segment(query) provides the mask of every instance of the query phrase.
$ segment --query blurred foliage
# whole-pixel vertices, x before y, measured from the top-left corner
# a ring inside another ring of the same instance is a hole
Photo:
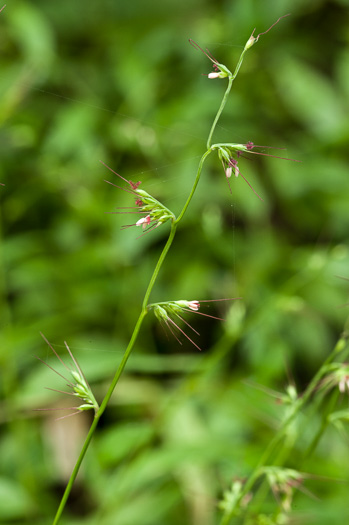
[[[118,183],[99,162],[100,158],[127,179],[142,180],[144,187],[177,214],[185,201],[226,81],[210,81],[201,74],[211,72],[211,63],[187,43],[191,37],[231,69],[255,26],[256,34],[268,28],[281,14],[292,12],[248,52],[215,135],[215,142],[248,142],[288,149],[274,154],[299,159],[302,163],[253,156],[253,160],[241,159],[240,170],[264,199],[261,203],[241,178],[232,181],[231,196],[220,164],[212,155],[150,300],[203,299],[242,296],[244,300],[212,306],[206,312],[226,318],[225,324],[192,315],[190,321],[200,333],[201,354],[186,341],[168,340],[150,315],[89,451],[61,524],[142,525],[212,525],[219,522],[217,502],[234,477],[245,477],[254,467],[282,418],[284,409],[262,388],[267,387],[283,392],[291,381],[301,392],[332,348],[342,330],[348,311],[348,273],[349,190],[348,175],[349,0],[233,0],[199,0],[60,2],[18,0],[9,3],[0,16],[0,99],[1,137],[0,196],[1,420],[0,523],[47,524],[52,518],[88,427],[89,413],[56,421],[57,414],[32,412],[34,408],[64,406],[63,397],[43,387],[64,389],[64,383],[34,358],[35,354],[56,367],[38,331],[42,331],[61,353],[66,339],[100,400],[129,340],[146,286],[168,232],[168,224],[143,237],[133,229],[119,231],[131,218],[105,213],[130,204],[130,196],[104,183],[103,178]],[[320,503],[299,492],[296,497],[295,523],[342,524],[348,519],[347,486],[332,479],[348,480],[348,442],[334,429],[327,431],[314,455],[301,470],[332,478],[328,481],[307,480],[307,487],[322,499]],[[310,428],[302,426],[292,457],[295,464],[307,441]],[[319,415],[313,413],[311,425],[317,427]]]

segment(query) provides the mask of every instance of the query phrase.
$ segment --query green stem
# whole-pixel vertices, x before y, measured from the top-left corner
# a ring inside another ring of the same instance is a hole
[[[211,146],[212,137],[218,121],[224,108],[229,94],[233,83],[237,75],[242,64],[245,52],[249,49],[245,47],[241,54],[237,65],[235,69],[233,74],[229,73],[229,79],[228,86],[226,90],[219,109],[212,125],[207,142],[207,148],[208,150]]]
[[[179,222],[183,217],[186,211],[195,192],[197,186],[200,179],[202,169],[204,162],[208,156],[212,151],[211,149],[208,149],[201,158],[198,168],[196,176],[192,189],[186,202],[180,214],[176,220],[175,219],[174,224],[178,224]]]
[[[146,311],[146,309],[150,295],[156,280],[161,267],[170,248],[174,238],[176,232],[178,220],[172,222],[170,235],[162,252],[159,258],[156,266],[148,286],[145,294],[142,306],[143,311]]]
[[[73,485],[80,468],[82,462],[86,453],[99,420],[105,410],[108,403],[118,381],[125,367],[130,354],[138,335],[143,319],[146,314],[146,310],[142,309],[129,343],[124,354],[121,362],[117,370],[106,395],[103,400],[90,428],[80,453],[65,490],[52,525],[57,525],[69,496]]]
[[[304,455],[303,460],[304,461],[313,454],[321,438],[329,424],[329,417],[332,412],[337,401],[340,393],[339,389],[335,389],[327,404],[326,409],[322,413],[322,421],[320,426],[317,432],[313,438],[306,451]]]
[[[229,80],[227,89],[226,90],[222,101],[219,109],[212,125],[209,135],[207,143],[207,149],[209,149],[211,145],[212,139],[213,134],[217,123],[224,108],[229,94],[231,89],[234,78],[233,76],[229,76]]]

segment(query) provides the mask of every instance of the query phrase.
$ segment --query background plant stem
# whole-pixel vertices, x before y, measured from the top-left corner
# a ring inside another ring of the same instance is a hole
[[[268,465],[271,455],[274,451],[276,446],[280,443],[281,439],[285,436],[291,424],[310,398],[317,386],[320,380],[327,371],[327,367],[337,355],[347,349],[347,338],[346,334],[343,334],[328,357],[310,382],[303,395],[296,402],[293,409],[271,441],[262,455],[257,465],[246,482],[239,498],[238,502],[240,502],[245,495],[249,493],[249,492],[260,475],[260,470],[262,466]],[[234,516],[238,503],[236,503],[234,507],[223,515],[220,525],[228,525]],[[320,437],[318,434],[316,437],[316,444]]]

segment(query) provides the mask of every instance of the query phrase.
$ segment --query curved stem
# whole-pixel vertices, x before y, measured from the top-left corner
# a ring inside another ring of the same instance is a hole
[[[178,219],[177,221],[172,221],[170,234],[165,246],[159,258],[148,286],[145,294],[142,306],[143,311],[146,311],[146,309],[150,295],[156,280],[161,267],[170,248],[174,238],[176,232]]]
[[[186,211],[195,192],[197,186],[200,179],[202,169],[204,162],[208,156],[212,151],[211,149],[208,149],[201,158],[199,164],[195,180],[192,189],[188,198],[179,216],[178,217],[174,222],[176,224],[180,223],[179,222],[183,217]]]
[[[111,383],[98,411],[95,416],[67,485],[52,525],[57,525],[64,509],[73,485],[96,428],[99,420],[105,410],[117,384],[124,369],[135,343],[142,324],[143,320],[147,313],[147,309],[148,301],[162,265],[165,259],[174,239],[178,224],[183,217],[192,199],[201,176],[202,168],[205,160],[212,151],[208,145],[208,149],[203,155],[200,160],[194,183],[188,198],[178,218],[172,221],[170,234],[166,243],[161,253],[149,283],[143,300],[141,312],[137,321],[129,343]],[[229,78],[229,83],[226,91],[210,132],[208,143],[209,144],[216,124],[225,105],[233,80],[237,73],[237,69],[235,75]]]
[[[226,90],[222,101],[216,116],[212,125],[211,128],[208,139],[207,144],[207,149],[209,149],[211,145],[212,137],[217,123],[224,108],[229,94],[232,86],[233,81],[235,77],[233,76],[229,76],[229,80],[227,89]]]
[[[207,143],[207,148],[208,150],[211,146],[212,137],[218,121],[222,112],[224,108],[229,94],[233,83],[237,75],[242,64],[245,52],[250,48],[245,47],[241,54],[237,65],[234,71],[234,73],[229,75],[229,82],[219,109],[212,125],[209,135]]]

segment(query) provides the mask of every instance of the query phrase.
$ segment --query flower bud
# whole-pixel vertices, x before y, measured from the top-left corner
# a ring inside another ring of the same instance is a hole
[[[157,304],[158,305],[154,305],[153,309],[155,315],[159,321],[167,321],[169,316],[168,315],[165,309],[161,306]]]
[[[147,216],[140,219],[136,222],[136,226],[138,226],[142,225],[143,230],[144,229],[150,224],[151,220],[151,219],[150,215],[147,215]]]
[[[257,39],[257,38],[254,37],[253,34],[252,34],[249,39],[245,45],[245,46],[244,50],[248,50],[249,49],[256,43]]]
[[[122,229],[128,228],[132,226],[141,226],[145,231],[143,235],[163,224],[167,221],[170,220],[174,221],[176,218],[174,214],[160,202],[147,192],[144,190],[138,189],[140,182],[133,183],[112,170],[111,168],[101,161],[104,166],[105,166],[129,185],[131,189],[127,189],[117,186],[113,183],[106,181],[108,183],[131,194],[135,197],[135,208],[118,208],[121,209],[129,209],[133,211],[108,212],[111,213],[121,214],[125,213],[140,214],[146,215],[135,222],[135,223],[123,226]]]
[[[207,57],[213,64],[214,71],[208,74],[208,78],[210,79],[232,77],[232,73],[229,70],[225,65],[219,63],[211,54],[208,50],[203,50],[196,42],[191,39],[189,39],[190,44],[195,48],[203,52]]]
[[[194,311],[198,311],[200,307],[200,302],[196,300],[189,301],[185,300],[179,300],[181,301],[176,301],[172,303],[170,303],[174,306],[178,306],[182,309],[183,308],[189,308],[189,309]]]
[[[219,71],[215,71],[208,74],[208,78],[210,79],[221,78],[225,78],[230,75],[224,70],[220,69],[220,66],[217,65],[216,68],[219,68]]]

